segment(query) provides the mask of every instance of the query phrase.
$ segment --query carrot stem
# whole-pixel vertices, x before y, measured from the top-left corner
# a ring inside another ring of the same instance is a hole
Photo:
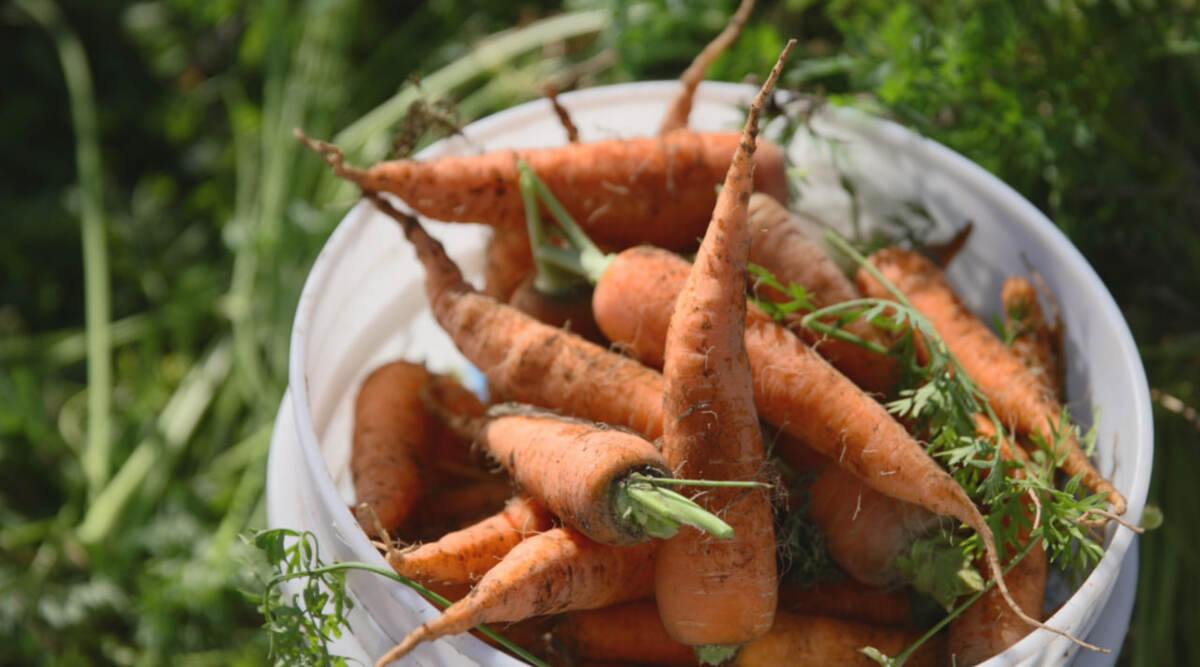
[[[613,256],[602,252],[582,229],[545,183],[524,160],[518,160],[518,167],[523,196],[527,197],[525,201],[526,210],[536,209],[526,192],[527,183],[531,186],[542,203],[558,223],[559,228],[572,250],[578,257],[578,262],[582,270],[579,274],[594,284],[610,263]],[[536,241],[531,234],[531,244],[538,243],[542,246],[546,246],[544,236]],[[539,245],[533,245],[535,256],[539,251]],[[544,252],[550,248],[543,247],[540,251]]]
[[[720,538],[732,537],[734,532],[731,526],[690,499],[670,489],[661,488],[652,482],[652,477],[635,472],[622,480],[617,487],[615,501],[617,514],[638,525],[646,534],[660,538],[669,538],[676,534],[680,524],[690,525]]]
[[[535,266],[534,287],[542,294],[561,294],[571,291],[582,282],[572,266],[560,266],[558,261],[549,256],[556,248],[548,243],[536,195],[536,190],[529,177],[531,172],[522,171],[518,180],[525,211],[527,232]],[[552,253],[558,256],[565,253]]]

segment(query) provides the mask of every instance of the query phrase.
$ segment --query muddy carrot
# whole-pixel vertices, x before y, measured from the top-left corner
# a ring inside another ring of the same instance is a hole
[[[571,657],[576,660],[602,660],[685,667],[698,664],[693,648],[669,637],[661,620],[654,600],[647,599],[610,606],[599,609],[567,613],[554,629],[555,638],[563,644]]]
[[[772,667],[782,664],[819,667],[830,665],[861,665],[865,667],[877,667],[878,663],[859,651],[862,647],[872,646],[887,655],[894,655],[915,641],[923,633],[919,630],[883,627],[852,621],[816,616],[802,616],[779,611],[775,624],[767,636],[742,648],[732,664],[736,667]],[[935,635],[934,639],[926,643],[905,662],[906,666],[935,665],[946,665],[944,635]]]
[[[906,589],[885,589],[867,586],[848,578],[835,582],[822,582],[810,587],[802,587],[785,583],[780,590],[779,608],[790,613],[825,616],[882,626],[909,627],[913,626],[913,617],[909,594]]]
[[[736,40],[754,7],[754,0],[743,0],[730,18],[726,27],[696,56],[680,78],[682,88],[670,104],[660,125],[659,134],[664,135],[687,127],[695,91],[712,62]]]

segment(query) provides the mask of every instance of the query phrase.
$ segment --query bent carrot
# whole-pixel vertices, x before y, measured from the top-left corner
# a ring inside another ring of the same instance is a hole
[[[446,534],[436,541],[404,550],[394,550],[387,555],[387,561],[397,573],[422,582],[473,583],[480,578],[517,544],[529,535],[547,530],[553,526],[553,516],[545,507],[527,497],[514,496],[502,511],[463,529]]]
[[[624,547],[602,545],[569,528],[561,527],[532,536],[516,546],[482,578],[469,595],[445,609],[440,616],[424,623],[406,636],[403,641],[380,658],[376,664],[380,667],[404,656],[419,643],[462,632],[482,623],[513,622],[531,617],[579,609],[597,608],[650,595],[653,586],[654,556],[659,544],[654,540]]]
[[[818,308],[855,299],[861,296],[853,282],[833,260],[823,246],[809,237],[797,217],[775,199],[763,193],[755,193],[750,200],[750,226],[752,238],[750,261],[769,271],[779,283],[799,285],[807,291],[814,307]],[[891,357],[877,353],[861,345],[823,335],[799,324],[807,310],[799,309],[785,316],[784,322],[844,374],[868,391],[887,393],[893,389],[898,379],[896,363]],[[844,324],[842,328],[852,334],[886,348],[890,343],[879,329],[860,318]],[[755,284],[754,291],[759,298],[777,302],[788,302],[790,297],[765,284]]]
[[[1056,325],[1050,325],[1038,300],[1038,293],[1032,282],[1022,276],[1012,276],[1003,283],[1001,294],[1004,326],[1011,350],[1041,383],[1043,392],[1058,398],[1062,395],[1062,373],[1059,355],[1061,348],[1061,329]]]
[[[881,627],[853,621],[816,616],[808,616],[778,612],[775,624],[765,637],[742,648],[733,664],[736,667],[773,667],[781,665],[824,667],[828,665],[848,665],[877,666],[876,662],[858,650],[864,647],[871,646],[888,655],[894,655],[913,643],[923,632],[919,630]],[[938,634],[923,645],[904,664],[909,667],[925,665],[942,665],[946,663],[944,635]]]
[[[919,254],[897,248],[889,248],[874,253],[870,260],[909,300],[933,325],[949,349],[986,397],[1001,421],[1014,425],[1019,432],[1037,435],[1049,444],[1056,441],[1053,431],[1057,426],[1062,409],[1060,403],[1040,389],[1040,382],[1001,341],[962,303],[938,268]],[[1106,494],[1116,514],[1123,514],[1127,505],[1124,497],[1091,463],[1074,436],[1061,443],[1065,450],[1055,453],[1065,457],[1060,467],[1069,475],[1081,474],[1083,484],[1094,491]],[[866,295],[891,299],[891,293],[864,269],[859,269],[858,284]]]
[[[550,509],[560,520],[598,542],[615,545],[633,544],[651,537],[671,537],[682,522],[728,538],[730,527],[715,516],[705,515],[697,505],[673,492],[652,487],[653,478],[670,476],[665,459],[653,444],[633,434],[598,423],[565,417],[519,404],[494,405],[483,419],[462,418],[433,406],[434,412],[465,436],[471,438],[507,470],[525,491]]]
[[[389,532],[396,530],[409,517],[422,495],[424,486],[421,469],[429,457],[437,424],[421,404],[420,393],[432,380],[432,375],[421,365],[400,360],[378,367],[363,381],[356,398],[350,466],[357,502],[353,512],[360,525],[369,536],[376,537],[376,522]]]
[[[757,480],[763,473],[764,453],[744,343],[746,268],[749,240],[746,224],[748,199],[752,190],[755,143],[759,113],[795,40],[789,42],[750,108],[743,133],[694,264],[676,302],[667,333],[664,358],[664,457],[681,477],[699,479]],[[771,628],[777,593],[774,532],[769,499],[764,489],[716,489],[698,499],[708,510],[718,512],[736,531],[732,539],[719,541],[687,528],[663,544],[656,570],[655,592],[660,615],[669,634],[679,642],[702,648],[736,646],[761,636]]]
[[[691,647],[676,641],[669,636],[661,620],[654,600],[646,599],[596,609],[572,612],[564,616],[554,629],[554,637],[564,645],[573,660],[608,660],[648,664],[687,667],[697,664],[696,654]]]

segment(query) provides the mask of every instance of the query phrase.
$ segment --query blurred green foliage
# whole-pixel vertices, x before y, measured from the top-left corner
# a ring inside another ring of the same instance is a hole
[[[241,589],[252,589],[262,566],[236,536],[265,524],[262,498],[268,430],[285,387],[289,325],[306,271],[349,200],[289,137],[293,125],[325,137],[351,126],[414,81],[446,82],[435,75],[502,31],[566,12],[601,10],[611,18],[600,32],[555,37],[424,93],[457,101],[463,122],[535,96],[546,79],[582,86],[645,78],[674,78],[722,24],[735,3],[607,0],[368,3],[351,0],[227,0],[63,1],[51,31],[30,18],[27,7],[55,7],[43,0],[0,5],[0,41],[8,67],[0,71],[6,101],[0,107],[0,207],[7,219],[0,254],[0,657],[0,663],[259,664],[266,660],[261,617]],[[1200,505],[1189,471],[1197,468],[1196,378],[1200,377],[1200,229],[1200,12],[1192,0],[967,0],[959,3],[783,0],[761,3],[740,41],[712,67],[711,79],[737,80],[766,71],[786,37],[802,40],[785,82],[893,118],[967,155],[1006,181],[1062,226],[1109,286],[1133,330],[1158,398],[1156,472],[1151,497],[1167,515],[1162,529],[1143,538],[1138,602],[1123,661],[1129,664],[1200,664],[1200,648],[1187,634],[1200,620],[1183,587],[1200,551],[1182,519]],[[89,200],[75,159],[78,139],[55,38],[77,34],[95,90],[89,113],[97,127],[106,269],[98,286],[111,296],[111,388],[89,386],[80,216]],[[110,390],[113,484],[90,490],[80,462],[88,434],[88,391]],[[376,151],[403,117],[403,108],[374,116],[359,151]]]

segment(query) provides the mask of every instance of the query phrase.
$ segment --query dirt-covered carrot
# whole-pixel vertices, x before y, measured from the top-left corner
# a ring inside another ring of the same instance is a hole
[[[1004,423],[1013,425],[1019,432],[1038,435],[1048,444],[1059,440],[1053,431],[1059,426],[1062,405],[1043,390],[1039,381],[986,325],[963,304],[938,267],[919,254],[895,247],[875,252],[870,259],[883,276],[900,290],[916,309],[926,316],[943,339],[948,348],[989,401],[995,412]],[[1127,505],[1124,497],[1091,463],[1075,437],[1067,437],[1061,446],[1066,450],[1059,453],[1064,459],[1060,467],[1070,475],[1082,474],[1082,483],[1093,491],[1105,493],[1116,514],[1123,514]],[[859,286],[868,297],[891,298],[890,292],[866,270],[862,268],[858,275]]]
[[[914,621],[909,593],[906,589],[885,589],[868,586],[847,578],[837,582],[822,582],[810,587],[803,587],[792,584],[783,584],[780,589],[779,608],[790,613],[832,617],[882,626],[911,627]]]
[[[402,550],[394,550],[387,555],[387,561],[399,574],[424,582],[474,583],[506,555],[513,547],[528,536],[552,528],[554,516],[539,503],[524,496],[514,496],[502,511],[463,529],[446,534],[436,541]]]
[[[742,136],[693,266],[675,304],[667,333],[664,358],[664,454],[670,467],[681,477],[696,479],[756,480],[764,474],[765,458],[744,342],[746,267],[749,245],[747,204],[752,190],[753,162],[759,112],[794,42],[789,42],[750,108]],[[735,530],[733,539],[718,541],[697,531],[685,529],[662,545],[656,570],[656,601],[667,631],[675,640],[697,647],[703,661],[728,655],[728,650],[765,634],[772,624],[777,592],[774,531],[769,498],[763,489],[714,489],[699,499],[706,508],[719,513]]]
[[[429,459],[438,423],[426,410],[419,396],[432,380],[432,375],[421,365],[400,360],[386,364],[374,370],[363,382],[356,397],[350,467],[357,500],[354,511],[361,527],[371,536],[376,536],[376,525],[390,532],[399,527],[410,515],[423,495],[422,469]]]
[[[382,162],[365,169],[347,165],[329,144],[320,144],[331,158],[335,173],[369,192],[389,192],[400,197],[416,212],[438,220],[485,223],[496,227],[522,228],[526,218],[518,184],[517,160],[524,159],[541,175],[593,238],[603,246],[624,247],[644,242],[675,249],[693,248],[704,232],[716,200],[714,189],[722,180],[741,135],[737,132],[700,132],[681,129],[666,136],[606,140],[546,148],[493,151],[477,155]],[[787,197],[782,151],[765,142],[757,155],[760,166],[755,186],[778,197]]]
[[[861,296],[856,286],[830,256],[823,245],[810,237],[797,217],[778,201],[763,193],[755,193],[750,200],[750,226],[752,237],[750,261],[768,271],[780,285],[795,284],[805,288],[814,309],[855,299]],[[800,325],[800,320],[807,310],[798,308],[785,316],[785,323],[814,347],[837,368],[866,390],[885,393],[893,389],[897,379],[895,360],[861,345],[828,337]],[[888,341],[878,328],[860,318],[843,324],[843,329],[865,340],[887,347]],[[759,298],[775,302],[788,302],[792,297],[760,281],[755,284],[755,292]]]
[[[581,286],[562,293],[548,293],[538,290],[532,276],[519,284],[507,301],[513,307],[548,325],[563,328],[577,334],[586,340],[599,344],[606,344],[606,340],[595,321],[591,307],[591,287]]]
[[[875,626],[858,622],[818,616],[797,615],[781,611],[777,613],[775,624],[767,636],[742,648],[732,664],[737,667],[773,667],[781,665],[824,667],[828,665],[861,665],[865,667],[877,667],[878,663],[859,651],[865,647],[874,647],[886,655],[894,655],[909,645],[923,633],[919,630]],[[946,664],[944,636],[939,634],[927,642],[904,663],[908,667]]]
[[[696,56],[680,78],[682,88],[669,106],[660,125],[659,134],[663,135],[687,127],[695,91],[712,62],[736,40],[754,7],[754,0],[742,0],[738,8],[730,18],[726,27]]]
[[[434,315],[466,357],[487,375],[490,390],[508,399],[533,404],[595,421],[628,427],[652,440],[662,434],[662,375],[642,364],[565,331],[541,323],[515,309],[476,292],[445,253],[444,248],[423,229],[415,218],[401,213],[378,195],[367,193],[377,207],[397,219],[426,269],[426,290]]]
[[[550,509],[560,520],[596,541],[614,545],[632,544],[653,537],[671,537],[682,522],[724,538],[732,535],[730,527],[683,496],[655,485],[670,475],[664,457],[649,441],[627,431],[518,404],[493,405],[485,418],[465,418],[449,413],[434,404],[431,409],[440,417],[479,446],[508,471],[523,490]]]
[[[449,531],[459,529],[494,513],[501,509],[514,492],[511,481],[502,476],[494,476],[490,479],[484,479],[446,486],[429,492],[422,499],[422,510],[414,513],[401,536],[408,541],[435,539]]]
[[[826,545],[833,560],[855,580],[874,587],[892,587],[906,582],[902,573],[896,569],[896,558],[907,550],[915,539],[928,533],[939,524],[939,517],[918,504],[896,500],[864,484],[861,480],[839,466],[826,467],[809,488],[809,516],[826,537]]]
[[[692,647],[674,640],[666,632],[654,600],[646,599],[610,606],[599,609],[572,612],[564,616],[554,629],[555,640],[561,643],[574,662],[589,660],[609,660],[632,663],[688,667],[698,662]]]
[[[1057,397],[1062,395],[1062,373],[1060,360],[1061,340],[1061,329],[1057,323],[1049,323],[1040,304],[1038,292],[1032,281],[1022,276],[1012,276],[1003,283],[1001,294],[1004,338],[1015,354],[1041,383],[1045,392]]]
[[[498,226],[493,229],[486,251],[484,270],[484,293],[500,301],[507,301],[522,282],[528,279],[533,274],[534,264],[528,236],[523,228],[504,226]]]
[[[404,656],[419,643],[466,631],[478,624],[519,621],[530,617],[581,609],[591,609],[648,596],[653,589],[654,555],[659,546],[656,540],[620,547],[599,544],[568,527],[552,529],[527,538],[515,547],[483,577],[469,595],[445,609],[441,615],[415,629],[399,644],[378,660],[377,665],[381,667]]]

